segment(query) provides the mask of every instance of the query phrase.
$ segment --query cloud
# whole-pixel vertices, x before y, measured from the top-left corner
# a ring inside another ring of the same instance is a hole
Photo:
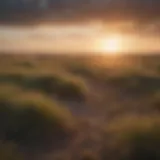
[[[71,22],[77,22],[86,20],[91,19],[102,19],[107,22],[133,20],[138,24],[147,23],[151,23],[156,22],[160,20],[160,0],[13,0],[0,0],[0,24],[6,23],[11,24],[35,24],[45,22],[49,23],[52,22],[62,21]]]

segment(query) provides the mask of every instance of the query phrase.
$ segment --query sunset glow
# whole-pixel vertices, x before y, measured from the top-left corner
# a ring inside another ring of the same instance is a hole
[[[123,41],[121,36],[117,35],[113,35],[108,37],[107,37],[101,40],[100,45],[100,50],[102,50],[102,52],[106,52],[108,54],[115,54],[122,51],[123,50],[123,46],[122,41]]]

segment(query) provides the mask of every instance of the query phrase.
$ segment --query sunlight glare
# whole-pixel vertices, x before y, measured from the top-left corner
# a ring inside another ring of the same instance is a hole
[[[112,36],[106,38],[103,38],[101,42],[101,49],[103,52],[107,52],[107,54],[118,54],[116,53],[121,52],[122,48],[122,43],[121,45],[122,41],[122,40],[120,36],[116,35]]]

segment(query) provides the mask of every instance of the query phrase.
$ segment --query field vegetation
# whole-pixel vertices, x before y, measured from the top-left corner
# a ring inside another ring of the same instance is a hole
[[[160,61],[160,55],[154,55],[124,56],[120,55],[116,57],[92,55],[81,56],[67,55],[29,55],[1,54],[0,57],[0,159],[5,160],[101,160],[160,160]]]

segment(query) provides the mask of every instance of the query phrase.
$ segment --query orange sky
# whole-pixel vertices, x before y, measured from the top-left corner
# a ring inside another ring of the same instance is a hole
[[[104,39],[104,43],[108,41],[109,37],[116,36],[121,37],[121,48],[120,52],[145,52],[160,51],[160,40],[158,36],[152,35],[140,35],[135,32],[129,33],[125,33],[120,30],[118,26],[116,27],[107,26],[103,27],[101,23],[90,23],[88,24],[76,25],[46,26],[24,27],[0,27],[0,51],[19,51],[42,52],[88,52],[86,51],[93,52],[104,52],[102,45],[100,44]]]

